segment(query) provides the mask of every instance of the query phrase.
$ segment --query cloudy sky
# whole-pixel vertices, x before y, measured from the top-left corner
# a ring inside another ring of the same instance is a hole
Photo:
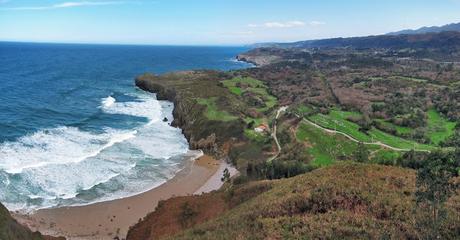
[[[172,45],[236,45],[260,42],[280,42],[335,37],[360,36],[378,34],[409,28],[417,28],[423,26],[441,25],[454,22],[460,22],[460,0],[245,0],[99,0],[71,0],[0,0],[0,41],[63,42],[88,43],[151,44]]]

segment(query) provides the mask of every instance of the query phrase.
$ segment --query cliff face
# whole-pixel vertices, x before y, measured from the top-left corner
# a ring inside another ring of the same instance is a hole
[[[0,203],[0,239],[3,240],[53,240],[51,239],[59,240],[66,239],[64,238],[56,238],[43,236],[38,232],[33,232],[26,227],[21,225],[12,217],[7,209]]]
[[[142,89],[156,94],[159,100],[167,100],[173,102],[175,106],[173,112],[174,119],[171,125],[181,128],[192,149],[200,149],[209,154],[219,157],[226,155],[226,151],[225,147],[230,143],[239,139],[243,136],[244,124],[241,120],[237,119],[229,121],[214,121],[209,119],[205,115],[206,106],[197,103],[197,99],[204,99],[213,98],[225,102],[229,93],[219,86],[219,80],[225,78],[224,73],[213,71],[191,71],[185,72],[174,73],[158,76],[147,74],[140,76],[135,79],[135,85]]]
[[[239,54],[237,57],[238,60],[254,64],[257,66],[262,67],[267,66],[268,69],[274,66],[272,65],[284,63],[294,67],[293,63],[300,64],[304,65],[304,67],[312,64],[312,56],[310,50],[304,49],[292,49],[278,48],[274,47],[270,48],[265,47],[263,48],[257,48],[244,53]]]
[[[239,54],[237,57],[238,60],[253,64],[257,66],[265,66],[278,61],[281,60],[281,57],[275,55],[261,54],[252,51],[247,53]]]

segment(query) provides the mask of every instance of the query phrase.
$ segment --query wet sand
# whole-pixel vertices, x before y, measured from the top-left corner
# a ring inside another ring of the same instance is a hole
[[[21,223],[26,225],[33,230],[37,230],[46,235],[59,236],[64,236],[68,239],[113,239],[118,236],[120,240],[125,237],[129,228],[150,212],[154,211],[159,201],[163,200],[176,196],[182,196],[211,191],[219,188],[222,184],[221,179],[222,173],[225,168],[229,168],[230,172],[235,174],[236,170],[227,165],[224,161],[219,161],[207,155],[205,155],[193,161],[190,161],[185,168],[177,173],[175,177],[163,184],[149,191],[130,197],[83,206],[65,207],[38,210],[34,213],[27,215],[23,215],[12,213],[15,218]]]

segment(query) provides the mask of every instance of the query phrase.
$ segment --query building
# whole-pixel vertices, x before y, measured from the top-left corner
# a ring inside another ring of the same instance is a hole
[[[258,133],[268,132],[269,130],[268,126],[266,124],[262,124],[258,126],[259,127],[254,128],[254,131]]]

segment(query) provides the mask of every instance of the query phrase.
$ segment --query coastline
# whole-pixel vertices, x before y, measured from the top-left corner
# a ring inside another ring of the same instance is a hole
[[[232,168],[224,160],[217,160],[208,155],[203,155],[195,160],[187,161],[186,166],[171,179],[157,187],[143,193],[129,197],[81,206],[62,207],[38,210],[33,213],[24,215],[12,212],[13,217],[22,224],[27,226],[34,231],[39,231],[43,234],[54,236],[64,236],[68,239],[113,239],[118,236],[121,239],[125,237],[129,228],[155,209],[159,202],[176,196],[183,196],[208,192],[219,189],[222,186],[221,177],[225,168],[229,168],[231,174],[233,175],[237,173],[236,169]]]

